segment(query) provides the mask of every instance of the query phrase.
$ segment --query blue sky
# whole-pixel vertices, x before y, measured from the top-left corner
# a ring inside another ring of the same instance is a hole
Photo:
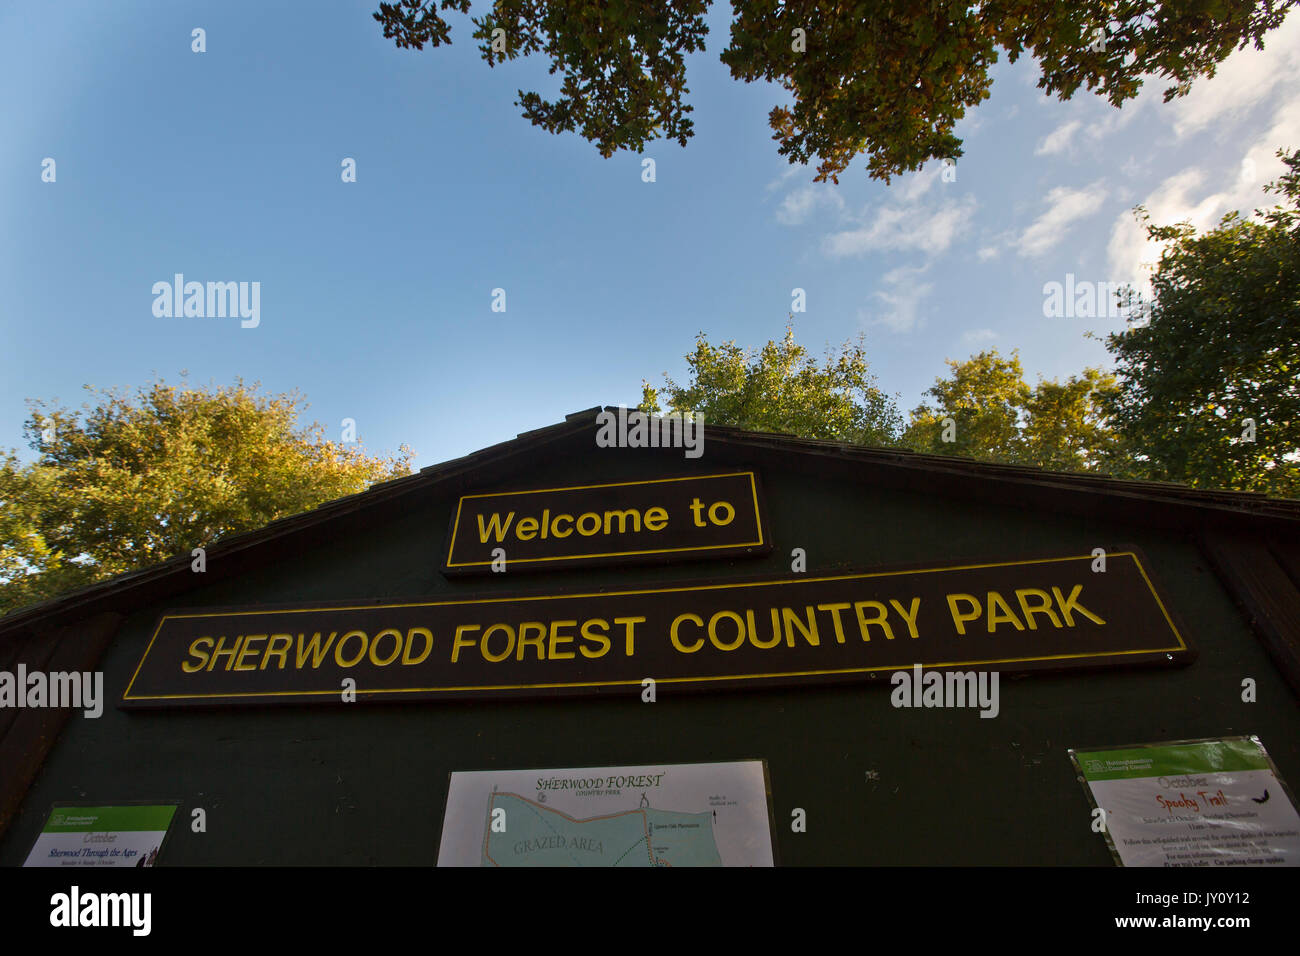
[[[687,61],[696,134],[685,148],[664,141],[605,160],[577,134],[554,136],[532,127],[513,104],[519,87],[552,95],[559,85],[537,56],[490,69],[479,58],[468,19],[451,12],[452,46],[399,51],[370,17],[377,0],[320,4],[105,2],[13,5],[0,12],[0,291],[0,448],[20,448],[28,396],[81,405],[83,384],[136,388],[155,377],[230,384],[238,375],[272,393],[300,389],[332,438],[351,417],[368,452],[389,454],[405,441],[418,467],[459,456],[597,404],[637,403],[642,379],[684,378],[695,333],[756,346],[783,333],[794,287],[805,289],[808,310],[795,316],[796,338],[816,353],[862,334],[879,384],[909,410],[946,365],[983,348],[1019,349],[1030,381],[1111,365],[1106,351],[1083,334],[1122,327],[1122,318],[1043,317],[1045,282],[1139,281],[1153,256],[1130,212],[1144,202],[1157,220],[1213,225],[1225,211],[1265,204],[1260,187],[1280,172],[1276,148],[1300,146],[1300,19],[1293,15],[1261,51],[1239,51],[1188,97],[1163,105],[1159,79],[1120,112],[1086,91],[1067,104],[1043,96],[1033,59],[997,66],[992,95],[957,127],[966,149],[948,183],[937,164],[887,185],[868,179],[861,158],[836,187],[812,184],[813,170],[790,166],[778,155],[765,117],[786,95],[774,86],[734,82],[716,57],[726,44],[730,5],[714,6],[706,50]],[[152,285],[180,273],[188,280],[261,282],[260,325],[243,329],[238,318],[155,317]],[[343,158],[356,159],[357,183],[340,181]],[[191,52],[193,28],[206,30],[206,53]],[[493,288],[506,290],[506,312],[491,311]],[[56,182],[41,182],[44,158],[56,160]],[[643,158],[656,160],[656,182],[642,182]]]

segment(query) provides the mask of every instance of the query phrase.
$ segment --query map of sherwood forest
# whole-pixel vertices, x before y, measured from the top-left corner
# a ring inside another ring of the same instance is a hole
[[[490,796],[484,850],[484,866],[719,866],[723,863],[712,834],[711,813],[685,813],[644,807],[580,820],[517,794],[497,792]],[[510,825],[506,833],[494,833],[491,828],[492,810],[503,808]]]
[[[538,770],[453,772],[437,862],[442,866],[552,866],[623,867],[772,866],[773,857],[766,777],[761,760],[720,763]]]

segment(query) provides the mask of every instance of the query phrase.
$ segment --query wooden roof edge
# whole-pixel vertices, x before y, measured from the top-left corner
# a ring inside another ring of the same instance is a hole
[[[221,538],[206,548],[206,556],[209,560],[229,557],[313,528],[379,503],[427,488],[464,473],[502,461],[566,437],[580,430],[586,420],[567,420],[560,423],[526,433],[524,438],[509,439],[467,455],[423,468],[412,474],[379,482],[362,491],[323,503],[315,508],[276,519],[258,528]],[[191,574],[191,554],[182,553],[157,564],[128,571],[0,616],[0,638],[39,627],[48,618],[63,619],[74,613],[93,613],[103,610],[118,610],[104,606],[108,596],[152,585],[167,577]]]
[[[781,433],[757,432],[705,423],[705,438],[742,448],[749,446],[776,447],[786,451],[829,454],[848,462],[873,463],[947,473],[952,476],[1015,484],[1029,483],[1044,490],[1147,502],[1212,514],[1272,518],[1300,522],[1300,500],[1271,498],[1248,492],[1214,492],[1179,485],[1177,494],[1166,484],[1107,478],[1087,473],[1054,472],[1025,466],[1008,466],[965,458],[932,455],[890,446],[861,446],[828,439],[806,439]],[[455,459],[427,466],[412,474],[377,482],[366,490],[321,504],[312,510],[280,518],[256,529],[220,539],[208,547],[208,557],[227,557],[255,549],[353,513],[441,483],[480,468],[500,463],[576,434],[595,423],[600,411],[617,411],[620,406],[597,406],[567,415],[562,422],[535,429]],[[183,553],[164,562],[118,575],[0,617],[0,638],[40,626],[45,620],[108,610],[120,611],[131,591],[152,587],[165,578],[190,574],[191,556]],[[1249,502],[1272,506],[1265,509],[1237,506]]]
[[[710,429],[715,432],[714,439],[741,444],[789,446],[796,444],[809,451],[816,450],[859,461],[876,461],[985,478],[1024,478],[1038,485],[1074,488],[1090,487],[1111,494],[1121,495],[1126,491],[1144,493],[1145,497],[1206,506],[1259,504],[1263,509],[1233,507],[1229,510],[1245,514],[1269,513],[1300,520],[1300,499],[1272,497],[1262,493],[1198,488],[1183,483],[1120,478],[1089,472],[1071,472],[1042,469],[1031,466],[988,462],[964,456],[942,456],[889,446],[864,446],[824,439],[797,439],[793,442],[773,433],[749,432],[727,426],[706,426],[706,443]]]

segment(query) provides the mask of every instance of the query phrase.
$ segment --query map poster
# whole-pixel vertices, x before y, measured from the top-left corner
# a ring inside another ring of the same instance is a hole
[[[55,805],[23,865],[34,867],[142,867],[155,865],[178,805],[169,804],[132,804],[109,806]]]
[[[438,858],[438,866],[576,866],[599,867],[702,866],[773,866],[774,862],[769,795],[765,762],[755,761],[528,770],[452,772]]]
[[[1069,751],[1072,762],[1095,808],[1103,809],[1106,837],[1113,856],[1122,866],[1173,867],[1212,866],[1300,866],[1300,818],[1290,794],[1258,737],[1241,736],[1132,746],[1114,749]]]

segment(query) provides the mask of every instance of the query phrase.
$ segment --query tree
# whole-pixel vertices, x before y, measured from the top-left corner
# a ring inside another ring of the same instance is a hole
[[[153,565],[238,532],[259,528],[278,518],[309,510],[324,502],[363,490],[373,482],[408,473],[410,453],[403,445],[397,458],[369,458],[359,447],[324,440],[321,424],[300,428],[296,422],[304,405],[298,393],[265,397],[239,380],[232,388],[171,387],[159,379],[132,398],[121,391],[87,388],[98,400],[78,413],[32,401],[26,433],[39,458],[23,467],[10,452],[0,467],[0,613],[118,573]]]
[[[781,153],[792,163],[819,162],[816,181],[836,180],[859,153],[867,152],[869,175],[886,181],[931,159],[957,159],[963,151],[952,130],[967,110],[990,96],[990,69],[1004,50],[1012,63],[1027,51],[1041,64],[1039,87],[1065,101],[1082,86],[1097,91],[1117,107],[1137,94],[1146,75],[1172,80],[1164,100],[1187,94],[1194,79],[1209,75],[1234,49],[1263,46],[1263,35],[1281,24],[1295,0],[1186,0],[1177,4],[1148,0],[860,0],[845,5],[816,0],[734,0],[730,44],[719,57],[736,79],[772,81],[791,93],[792,106],[775,106],[768,117]],[[619,149],[640,150],[659,135],[684,144],[693,134],[683,54],[705,50],[707,0],[665,3],[660,0],[496,0],[485,15],[471,18],[481,54],[489,66],[541,51],[564,81],[554,102],[520,89],[517,104],[532,123],[552,133],[578,130],[607,157]],[[374,17],[400,49],[450,43],[450,26],[438,9],[469,13],[470,0],[399,0],[381,3]]]
[[[938,378],[926,394],[936,401],[935,407],[924,403],[913,410],[902,442],[910,448],[932,454],[969,456],[977,459],[1069,471],[1091,471],[1111,464],[1114,439],[1104,420],[1102,400],[1115,386],[1114,376],[1091,367],[1063,382],[1041,380],[1033,389],[1025,382],[1017,351],[1008,358],[993,350],[980,353],[963,362],[948,360],[951,371],[949,379]]]
[[[903,422],[894,401],[878,389],[869,369],[862,344],[845,343],[837,355],[829,349],[821,366],[795,341],[792,327],[788,325],[782,341],[770,341],[760,349],[745,349],[731,341],[713,347],[702,332],[698,334],[694,352],[685,356],[691,371],[691,385],[682,387],[665,375],[664,397],[671,413],[702,412],[706,424],[728,425],[755,431],[789,432],[802,437],[874,445],[895,444]],[[641,411],[660,414],[660,391],[643,381]]]
[[[1236,211],[1223,216],[1218,227],[1199,236],[1189,223],[1157,227],[1139,206],[1150,239],[1167,243],[1154,272],[1150,299],[1134,296],[1127,328],[1105,339],[1116,360],[1119,388],[1107,403],[1107,413],[1130,454],[1133,473],[1144,478],[1178,481],[1200,487],[1255,491],[1279,496],[1300,497],[1300,151],[1279,152],[1287,171],[1267,189],[1284,197],[1283,202],[1246,220]]]
[[[41,518],[45,505],[54,496],[57,470],[35,464],[24,468],[12,453],[6,453],[0,465],[0,615],[18,607],[38,602],[54,594],[80,587],[95,580],[92,568],[51,546],[42,531]]]
[[[1079,376],[1070,376],[1064,384],[1053,380],[1039,381],[1025,404],[1022,437],[1024,448],[1022,460],[1029,464],[1058,471],[1125,471],[1118,464],[1118,443],[1105,413],[1105,400],[1117,386],[1114,374],[1094,368],[1085,368]]]
[[[952,371],[949,379],[938,379],[925,393],[936,401],[936,408],[924,403],[913,410],[902,442],[913,449],[934,454],[962,455],[989,460],[1012,462],[1022,458],[1019,430],[1019,416],[1030,394],[1017,353],[1007,360],[994,351],[985,351],[963,362],[946,360]],[[946,427],[945,419],[952,419],[952,425]]]

